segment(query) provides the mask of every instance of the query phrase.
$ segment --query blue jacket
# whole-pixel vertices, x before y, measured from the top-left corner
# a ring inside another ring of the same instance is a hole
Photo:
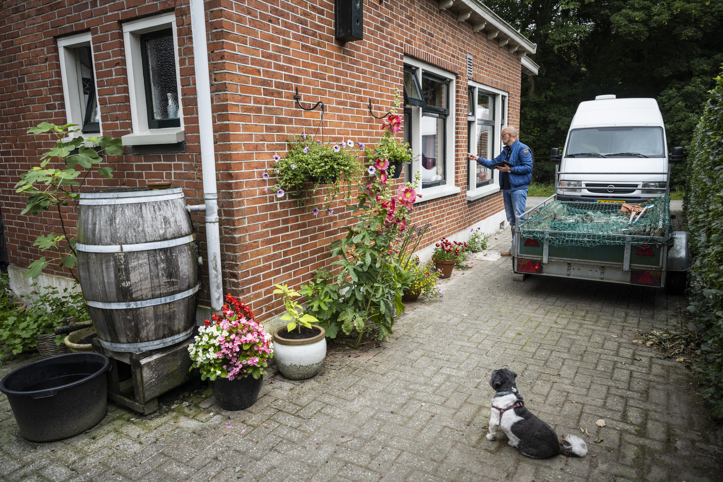
[[[510,146],[505,146],[500,154],[492,161],[479,157],[476,162],[488,168],[493,164],[505,160],[507,156],[507,152],[511,149],[512,152],[509,161],[514,166],[510,168],[510,174],[509,174],[511,189],[514,190],[527,189],[532,179],[533,162],[531,152],[528,146],[517,140]],[[499,178],[500,188],[502,188],[502,177],[500,174]]]

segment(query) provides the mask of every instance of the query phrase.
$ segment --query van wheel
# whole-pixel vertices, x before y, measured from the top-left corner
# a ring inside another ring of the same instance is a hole
[[[681,296],[685,294],[687,279],[687,271],[668,271],[666,274],[666,282],[665,291],[669,294]]]

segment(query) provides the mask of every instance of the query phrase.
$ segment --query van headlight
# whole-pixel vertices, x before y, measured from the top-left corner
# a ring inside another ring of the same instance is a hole
[[[577,188],[581,188],[582,186],[582,182],[580,181],[568,181],[561,180],[559,183],[560,187]]]
[[[664,190],[667,184],[664,182],[645,182],[641,184],[642,194],[664,194],[663,188]]]

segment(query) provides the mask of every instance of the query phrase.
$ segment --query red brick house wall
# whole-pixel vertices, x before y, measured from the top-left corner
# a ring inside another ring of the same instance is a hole
[[[309,280],[315,270],[331,263],[325,249],[351,217],[339,202],[334,214],[315,217],[288,198],[277,202],[260,175],[272,166],[272,155],[285,153],[287,139],[295,134],[315,132],[319,123],[319,112],[303,112],[292,99],[297,86],[305,106],[321,100],[326,104],[325,133],[333,140],[354,139],[371,145],[380,138],[380,122],[370,116],[367,105],[371,97],[376,115],[389,110],[395,88],[401,88],[405,54],[456,74],[456,90],[452,107],[456,109],[455,144],[455,182],[461,193],[420,203],[414,213],[414,223],[432,222],[433,226],[422,244],[427,246],[440,237],[456,233],[504,209],[500,192],[469,203],[466,196],[467,176],[467,81],[472,80],[509,93],[508,125],[519,127],[521,59],[482,35],[431,0],[364,3],[364,41],[342,43],[334,39],[334,0],[290,1],[248,1],[212,0],[205,2],[219,200],[224,291],[234,293],[252,306],[261,319],[279,310],[281,304],[271,296],[273,283],[287,283],[296,287]],[[12,189],[21,174],[37,163],[39,154],[52,145],[51,139],[26,134],[27,129],[45,120],[63,125],[66,121],[58,54],[57,38],[89,30],[92,39],[103,134],[118,137],[131,132],[131,118],[122,24],[127,21],[168,11],[176,14],[185,141],[184,153],[115,156],[108,159],[116,172],[113,180],[90,179],[92,187],[144,186],[147,181],[166,180],[183,189],[189,205],[203,203],[192,40],[188,0],[50,1],[5,1],[0,16],[0,149],[5,153],[0,174],[0,196],[11,263],[23,267],[39,256],[31,242],[50,225],[60,227],[50,212],[40,218],[20,215],[25,203]],[[467,78],[467,54],[474,56],[474,78]],[[203,241],[203,213],[192,216]],[[71,206],[64,211],[67,222],[74,225],[75,211]]]

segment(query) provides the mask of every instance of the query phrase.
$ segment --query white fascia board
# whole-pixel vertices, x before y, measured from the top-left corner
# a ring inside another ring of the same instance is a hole
[[[454,6],[458,8],[463,5],[473,13],[476,13],[478,17],[474,23],[479,24],[486,21],[485,31],[494,31],[498,30],[500,34],[510,39],[510,41],[519,45],[521,51],[533,55],[536,51],[536,44],[525,37],[486,6],[479,0],[457,0]],[[475,20],[473,15],[472,20]]]
[[[537,64],[527,56],[523,56],[521,61],[522,67],[528,70],[534,75],[538,75],[539,67],[539,65]]]

